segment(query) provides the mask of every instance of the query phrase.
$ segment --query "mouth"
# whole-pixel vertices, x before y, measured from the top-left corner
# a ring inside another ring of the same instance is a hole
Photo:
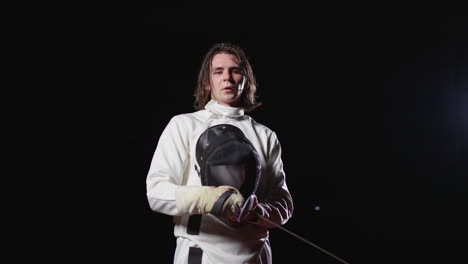
[[[224,88],[221,90],[230,91],[235,91],[236,90],[234,86],[229,86]]]

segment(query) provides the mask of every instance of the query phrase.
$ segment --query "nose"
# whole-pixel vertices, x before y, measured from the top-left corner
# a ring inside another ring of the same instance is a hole
[[[230,71],[224,71],[223,76],[223,80],[231,81],[233,80],[232,75]]]

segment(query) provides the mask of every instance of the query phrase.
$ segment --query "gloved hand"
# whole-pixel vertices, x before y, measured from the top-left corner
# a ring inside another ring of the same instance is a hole
[[[257,213],[262,216],[267,216],[268,214],[261,204],[259,203],[256,195],[252,193],[252,195],[248,197],[244,204],[240,209],[239,207],[239,214],[238,212],[237,222],[242,222],[246,221],[250,222],[255,223],[258,219]]]
[[[211,213],[217,200],[225,193],[230,192],[225,195],[229,195],[222,205],[220,211],[220,215],[237,215],[238,209],[244,202],[244,198],[236,188],[229,186],[221,186],[217,187],[209,186],[178,186],[175,193],[176,197],[176,208],[183,213],[190,214],[206,214]]]

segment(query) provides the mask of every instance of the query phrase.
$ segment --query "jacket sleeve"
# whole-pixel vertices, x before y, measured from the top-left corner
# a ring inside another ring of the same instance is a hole
[[[160,136],[155,152],[152,159],[146,181],[147,198],[151,209],[157,212],[173,216],[183,214],[176,208],[175,191],[178,186],[182,184],[185,172],[188,168],[189,160],[189,152],[188,129],[184,128],[180,119],[177,116],[172,118]]]
[[[282,149],[279,141],[275,133],[273,131],[268,142],[268,158],[266,161],[266,167],[262,176],[260,191],[258,195],[259,207],[256,211],[271,221],[280,225],[282,225],[286,223],[292,215],[293,211],[293,200],[286,183],[286,176],[283,167],[283,163],[281,157]],[[268,228],[275,227],[271,224],[261,219],[256,219],[255,224],[264,226]]]

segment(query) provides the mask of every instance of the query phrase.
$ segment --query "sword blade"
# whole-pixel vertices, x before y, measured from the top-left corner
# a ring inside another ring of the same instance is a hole
[[[345,264],[350,264],[337,256],[324,249],[313,243],[298,235],[291,231],[272,221],[256,212],[249,210],[249,211],[253,213],[262,220],[267,222],[287,233],[306,243],[319,250],[328,255]]]

